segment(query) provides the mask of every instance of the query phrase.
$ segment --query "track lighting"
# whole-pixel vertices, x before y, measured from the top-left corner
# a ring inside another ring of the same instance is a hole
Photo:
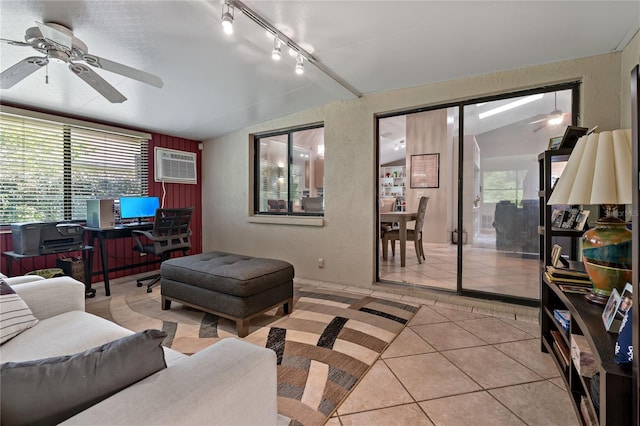
[[[223,31],[229,35],[233,33],[234,7],[226,1],[223,5],[222,22]]]
[[[296,74],[300,75],[304,74],[304,57],[300,54],[298,54],[296,61],[296,65],[295,70]]]
[[[279,38],[275,36],[274,41],[274,46],[272,52],[272,59],[278,61],[281,59],[281,42]]]
[[[282,47],[288,49],[290,55],[296,58],[295,73],[299,75],[304,74],[304,65],[305,60],[310,62],[313,66],[311,71],[319,71],[323,73],[348,92],[347,97],[360,97],[362,94],[347,82],[327,67],[306,49],[301,46],[263,17],[256,11],[252,9],[240,0],[224,0],[221,19],[223,28],[226,34],[233,34],[234,14],[236,10],[240,12],[240,15],[245,17],[252,21],[266,31],[268,37],[274,37],[273,47],[271,53],[273,60],[282,60]]]

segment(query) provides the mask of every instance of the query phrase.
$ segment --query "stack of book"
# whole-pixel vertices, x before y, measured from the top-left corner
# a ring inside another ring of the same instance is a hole
[[[569,366],[570,352],[568,347],[564,340],[559,332],[552,330],[551,333],[553,339],[553,343],[554,351],[559,355],[559,359],[561,359],[563,364],[565,368]]]
[[[564,268],[566,267],[555,267],[550,265],[546,267],[545,276],[549,282],[557,284],[564,292],[583,293],[589,293],[592,287],[592,283],[587,273],[583,270]]]

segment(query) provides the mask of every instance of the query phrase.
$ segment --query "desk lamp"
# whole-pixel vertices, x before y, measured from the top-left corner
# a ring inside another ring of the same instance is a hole
[[[583,204],[589,205],[598,204],[603,205],[606,215],[598,219],[594,228],[586,231],[581,238],[583,262],[592,283],[592,292],[584,297],[594,303],[605,304],[614,288],[621,292],[626,282],[631,282],[632,276],[631,232],[627,228],[627,223],[616,217],[613,213],[615,206],[632,203],[632,163],[631,130],[627,129],[601,132],[584,136],[579,139],[560,178],[557,182],[548,201],[547,205],[564,204],[572,205]]]

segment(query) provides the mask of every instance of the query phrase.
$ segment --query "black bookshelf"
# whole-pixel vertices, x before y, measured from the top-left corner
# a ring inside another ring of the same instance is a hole
[[[562,251],[575,261],[579,255],[579,242],[584,231],[552,227],[551,217],[553,209],[567,206],[552,206],[546,204],[553,191],[552,172],[554,163],[568,161],[572,149],[545,151],[538,156],[539,166],[539,198],[540,220],[538,230],[540,236],[541,326],[541,350],[550,354],[559,370],[569,392],[575,412],[583,425],[591,425],[589,419],[585,418],[581,405],[583,399],[590,410],[597,416],[599,425],[625,426],[637,424],[634,417],[635,405],[633,392],[634,386],[632,368],[619,366],[614,359],[614,350],[617,334],[609,333],[605,330],[602,320],[602,306],[590,303],[580,294],[565,293],[554,283],[549,282],[544,275],[547,266],[551,265],[551,251],[554,244],[561,244],[566,250]],[[596,404],[592,394],[592,379],[580,375],[570,356],[571,334],[584,336],[596,361],[600,378]],[[553,313],[555,309],[568,310],[571,316],[569,331],[565,332]],[[569,356],[562,354],[559,347],[563,345],[569,352]],[[638,291],[633,291],[636,298]]]
[[[623,426],[634,425],[632,394],[632,369],[630,365],[618,365],[614,359],[614,350],[617,334],[609,333],[605,330],[602,319],[602,306],[588,302],[583,295],[565,293],[555,284],[550,282],[545,278],[542,282],[542,322],[541,343],[545,351],[551,354],[570,393],[574,408],[578,417],[585,426],[591,422],[584,418],[580,405],[583,398],[598,418],[599,425]],[[591,379],[580,375],[572,359],[565,362],[555,349],[552,331],[560,332],[567,347],[571,348],[571,335],[581,335],[585,337],[596,362],[600,376],[598,398],[595,405],[591,387]],[[553,315],[555,309],[569,310],[571,318],[569,331],[565,332]],[[599,411],[595,406],[599,404]]]
[[[633,311],[632,319],[633,341],[635,356],[633,362],[633,372],[632,376],[634,425],[640,424],[640,382],[639,378],[640,370],[637,352],[640,347],[640,279],[640,219],[638,214],[640,206],[640,190],[639,186],[640,174],[640,98],[639,94],[640,88],[640,65],[636,65],[631,72],[631,113],[632,135],[632,180],[633,184],[632,195],[632,234],[633,238],[632,251]]]

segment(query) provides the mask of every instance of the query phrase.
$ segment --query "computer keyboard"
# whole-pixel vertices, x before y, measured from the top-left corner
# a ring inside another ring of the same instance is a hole
[[[126,223],[120,224],[120,226],[129,227],[134,227],[148,225],[152,223],[150,222],[132,222],[130,223]]]

